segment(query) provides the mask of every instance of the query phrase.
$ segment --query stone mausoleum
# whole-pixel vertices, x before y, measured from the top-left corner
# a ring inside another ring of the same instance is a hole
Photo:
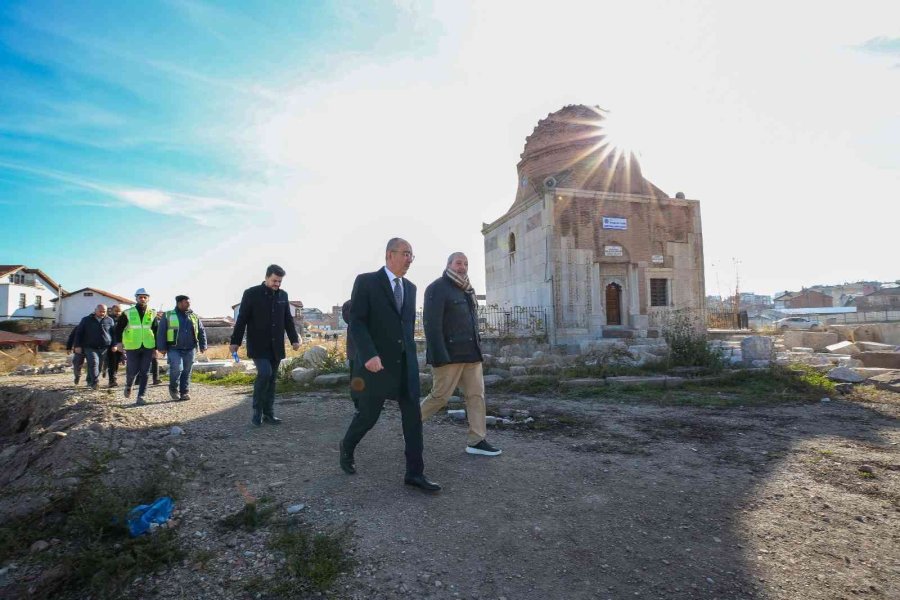
[[[557,344],[577,344],[600,338],[627,338],[656,337],[670,310],[687,309],[702,319],[705,300],[702,233],[699,202],[679,193],[673,198],[644,178],[637,158],[610,145],[605,131],[606,111],[599,108],[572,104],[542,119],[528,138],[518,166],[518,186],[515,200],[506,213],[482,228],[485,242],[487,304],[510,308],[515,306],[548,307],[550,342]]]

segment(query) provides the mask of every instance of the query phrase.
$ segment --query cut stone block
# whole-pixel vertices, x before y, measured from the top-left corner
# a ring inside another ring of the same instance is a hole
[[[875,342],[860,341],[855,344],[859,347],[860,351],[885,352],[891,352],[898,351],[896,347],[892,345]]]
[[[758,360],[769,360],[773,357],[774,348],[773,339],[768,336],[750,336],[745,338],[740,342],[741,354],[744,362],[749,363]]]
[[[843,341],[826,347],[826,351],[833,354],[851,355],[859,352],[861,350],[854,343],[847,341]]]
[[[890,369],[896,369],[900,370],[900,352],[861,352],[852,355],[853,358],[861,360],[865,367],[885,368]]]
[[[826,377],[834,381],[850,383],[859,383],[866,380],[865,378],[849,368],[843,367],[839,367],[829,370]]]

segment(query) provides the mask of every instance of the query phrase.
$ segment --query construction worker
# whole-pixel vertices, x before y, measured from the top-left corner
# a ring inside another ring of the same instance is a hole
[[[190,298],[184,294],[175,297],[176,309],[165,312],[160,320],[157,335],[157,351],[167,354],[169,366],[169,394],[173,401],[186,401],[190,399],[189,392],[190,378],[196,350],[203,354],[207,348],[207,338],[205,330],[199,318],[190,308]]]
[[[148,306],[150,296],[144,288],[140,288],[135,293],[136,305],[124,311],[117,322],[116,329],[117,350],[126,352],[126,379],[124,391],[125,398],[130,398],[133,385],[136,378],[138,386],[137,405],[144,405],[148,374],[153,356],[156,351],[156,311]]]

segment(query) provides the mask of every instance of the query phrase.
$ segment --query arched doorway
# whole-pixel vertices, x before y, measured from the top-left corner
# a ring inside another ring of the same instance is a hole
[[[622,325],[621,314],[621,303],[622,289],[620,285],[616,283],[611,283],[606,286],[605,293],[606,317],[606,325]]]

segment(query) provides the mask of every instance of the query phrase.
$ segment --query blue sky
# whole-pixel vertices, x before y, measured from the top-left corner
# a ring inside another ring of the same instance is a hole
[[[490,3],[440,2],[54,2],[6,0],[0,7],[0,261],[42,268],[69,289],[92,285],[128,296],[137,286],[150,288],[155,303],[168,305],[176,293],[189,293],[201,314],[225,315],[244,287],[259,282],[266,264],[276,261],[288,270],[284,288],[305,303],[325,308],[346,298],[355,273],[377,267],[385,239],[398,234],[411,240],[418,258],[409,276],[423,285],[438,275],[450,250],[469,253],[475,286],[484,290],[481,224],[498,218],[514,199],[518,155],[537,120],[569,103],[597,104],[612,110],[641,153],[646,176],[671,195],[680,190],[702,202],[709,293],[725,292],[734,284],[734,257],[745,289],[767,294],[780,289],[863,278],[899,279],[895,229],[900,208],[900,10],[895,2],[863,2],[851,7],[824,3],[618,2]]]

